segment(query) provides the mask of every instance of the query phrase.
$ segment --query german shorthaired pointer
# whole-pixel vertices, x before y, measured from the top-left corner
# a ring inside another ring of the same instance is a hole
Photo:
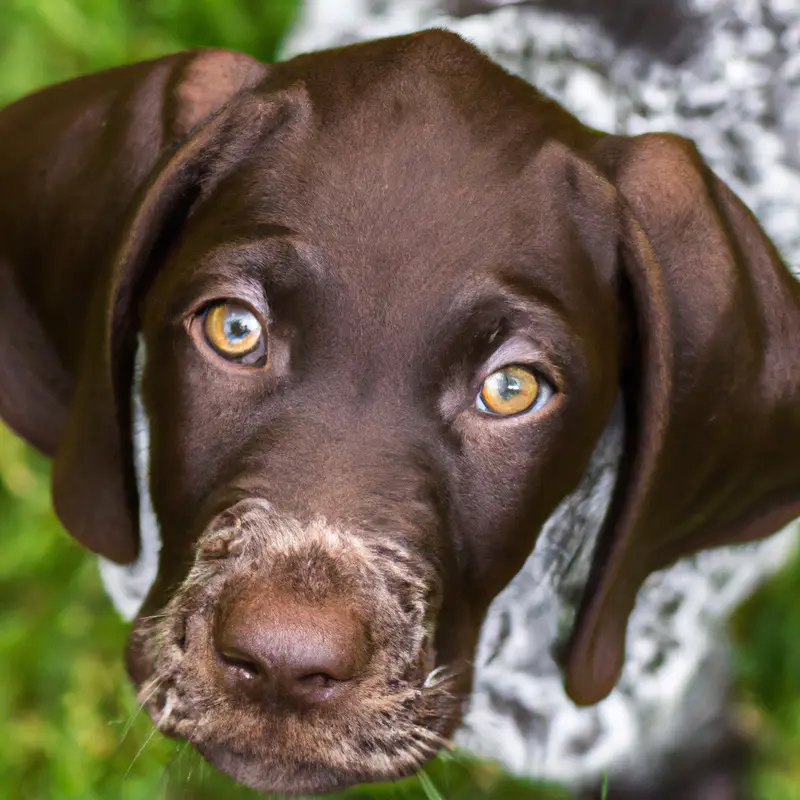
[[[0,358],[0,416],[53,460],[53,502],[68,531],[104,559],[103,575],[120,608],[135,618],[128,651],[129,671],[152,718],[164,733],[185,738],[219,768],[254,788],[293,795],[411,774],[456,733],[459,742],[527,771],[588,784],[606,769],[653,781],[668,753],[719,713],[715,694],[676,719],[690,679],[710,672],[708,639],[729,603],[785,557],[793,532],[759,542],[800,516],[800,361],[800,289],[750,212],[685,139],[667,133],[629,137],[595,131],[451,32],[431,31],[301,56],[270,67],[224,51],[193,51],[74,80],[23,99],[0,114]],[[681,595],[701,574],[713,593]],[[698,636],[701,644],[690,660],[673,658]],[[638,739],[640,762],[631,763],[631,736]]]

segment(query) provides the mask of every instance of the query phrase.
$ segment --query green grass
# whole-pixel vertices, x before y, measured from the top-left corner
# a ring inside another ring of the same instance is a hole
[[[282,34],[295,11],[296,0],[118,0],[4,0],[0,5],[0,103],[4,103],[34,88],[79,74],[194,46],[216,46],[242,50],[265,60],[270,59]]]
[[[49,510],[47,464],[0,427],[0,732],[0,796],[14,800],[111,800],[195,800],[256,797],[216,773],[187,747],[153,734],[153,726],[138,710],[121,664],[127,627],[117,619],[101,589],[95,562],[64,533]],[[290,0],[5,0],[0,5],[0,105],[39,86],[85,72],[196,45],[230,46],[269,60],[295,8]],[[740,714],[742,725],[759,743],[761,758],[753,779],[755,796],[764,800],[800,800],[800,560],[744,609],[736,624],[741,691]],[[368,787],[348,793],[347,798],[500,799],[562,797],[564,793],[513,779],[494,766],[448,752],[418,777],[387,787]]]

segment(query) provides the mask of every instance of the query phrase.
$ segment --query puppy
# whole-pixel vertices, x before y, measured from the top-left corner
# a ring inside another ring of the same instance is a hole
[[[800,430],[800,290],[752,215],[686,140],[665,133],[631,138],[594,131],[452,33],[432,31],[301,56],[271,67],[226,51],[193,51],[78,79],[25,98],[0,113],[0,175],[9,190],[0,201],[0,415],[18,433],[53,458],[53,504],[68,531],[103,558],[109,586],[120,573],[109,563],[130,564],[146,594],[116,594],[136,616],[128,652],[129,671],[154,722],[167,734],[185,738],[216,766],[252,788],[287,794],[317,793],[412,773],[457,730],[474,681],[473,664],[490,605],[517,578],[546,563],[541,584],[564,602],[546,622],[540,649],[556,665],[572,707],[594,705],[612,693],[626,665],[626,630],[640,589],[652,574],[703,549],[763,539],[800,515],[800,468],[793,445]]]

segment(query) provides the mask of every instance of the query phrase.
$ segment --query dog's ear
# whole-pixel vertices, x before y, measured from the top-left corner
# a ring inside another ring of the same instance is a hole
[[[597,194],[594,214],[603,206],[617,228],[621,293],[632,324],[621,343],[623,364],[622,386],[627,415],[625,459],[565,663],[567,692],[578,704],[593,704],[611,692],[624,664],[626,627],[638,590],[649,574],[699,550],[766,537],[800,514],[800,289],[750,211],[706,165],[692,144],[677,136],[654,134],[634,138],[606,137],[596,155],[602,178],[585,170],[584,192]]]
[[[136,285],[215,169],[224,146],[248,148],[248,133],[261,126],[263,101],[246,92],[264,78],[269,68],[244,55],[210,50],[183,53],[76,79],[31,95],[0,112],[0,232],[0,417],[27,440],[55,459],[53,474],[54,506],[66,528],[85,546],[120,563],[134,559],[137,549],[136,500],[130,455],[130,399],[126,394],[132,368]],[[250,115],[241,108],[248,102],[259,107]]]

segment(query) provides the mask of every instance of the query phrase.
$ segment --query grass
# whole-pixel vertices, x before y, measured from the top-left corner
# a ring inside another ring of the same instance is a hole
[[[101,589],[95,562],[63,532],[49,509],[48,465],[0,426],[0,727],[4,740],[0,753],[0,795],[13,799],[40,800],[196,800],[257,797],[217,774],[186,746],[153,735],[153,726],[138,709],[121,665],[126,626],[115,617]],[[0,104],[42,85],[85,72],[196,45],[226,46],[269,59],[294,11],[293,0],[21,0],[5,0],[0,6]],[[736,619],[737,665],[741,677],[739,710],[742,727],[759,743],[760,758],[753,777],[753,795],[761,800],[800,800],[800,559],[756,598]],[[565,796],[559,789],[539,787],[510,777],[494,765],[447,753],[417,777],[391,786],[362,788],[346,794],[345,798],[478,799],[553,798]]]
[[[136,0],[4,0],[0,7],[0,103],[4,103],[34,88],[79,74],[194,46],[216,46],[242,50],[265,60],[270,59],[283,32],[291,20],[296,6],[294,0]]]

